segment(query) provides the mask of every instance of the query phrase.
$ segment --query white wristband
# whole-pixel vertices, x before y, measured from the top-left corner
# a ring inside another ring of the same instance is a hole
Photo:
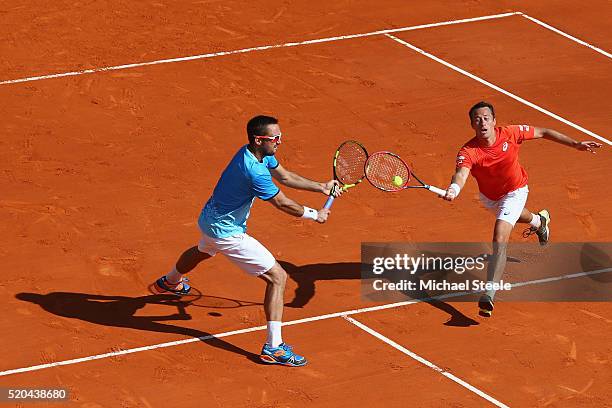
[[[318,219],[318,211],[314,209],[304,206],[304,212],[301,218],[316,220]]]
[[[458,184],[454,183],[450,184],[449,188],[454,190],[455,194],[455,196],[456,198],[459,194],[461,190],[460,186]]]

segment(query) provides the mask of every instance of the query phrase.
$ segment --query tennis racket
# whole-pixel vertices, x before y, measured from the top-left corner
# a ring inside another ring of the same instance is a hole
[[[434,186],[425,183],[415,175],[407,164],[397,155],[391,152],[385,151],[381,151],[372,154],[368,159],[365,165],[365,174],[369,182],[375,187],[383,191],[394,192],[411,188],[424,188],[440,196],[446,195],[446,191]],[[408,185],[412,179],[416,180],[419,184]]]
[[[364,167],[368,158],[368,154],[364,146],[358,142],[353,140],[349,140],[342,143],[338,148],[335,153],[333,161],[333,169],[334,179],[339,181],[342,185],[341,189],[344,191],[359,184],[365,178]],[[330,209],[335,198],[332,190],[324,206],[325,209]]]

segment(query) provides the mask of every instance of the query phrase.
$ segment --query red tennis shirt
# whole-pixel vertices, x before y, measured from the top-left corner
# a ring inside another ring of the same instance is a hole
[[[467,142],[459,151],[456,163],[457,168],[464,167],[468,168],[477,181],[480,192],[491,200],[498,200],[508,193],[526,185],[528,181],[528,176],[525,170],[518,161],[518,156],[520,145],[523,141],[534,138],[534,127],[525,125],[509,125],[495,128],[496,140],[492,146],[481,146],[476,136]]]

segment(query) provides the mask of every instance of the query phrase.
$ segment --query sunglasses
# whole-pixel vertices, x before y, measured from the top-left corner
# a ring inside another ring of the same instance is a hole
[[[282,133],[279,133],[279,134],[271,136],[255,136],[255,138],[266,139],[264,140],[269,140],[276,144],[281,144],[281,141]]]

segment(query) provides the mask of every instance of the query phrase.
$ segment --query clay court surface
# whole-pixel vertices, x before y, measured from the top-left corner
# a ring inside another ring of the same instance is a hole
[[[609,241],[612,224],[610,183],[611,63],[610,2],[490,1],[425,2],[383,1],[254,1],[132,2],[104,1],[9,2],[0,9],[0,130],[0,220],[2,359],[0,363],[0,387],[58,387],[70,389],[69,406],[87,407],[466,407],[499,406],[612,407],[612,308],[609,303],[499,303],[492,319],[481,320],[473,303],[415,304],[380,309],[360,298],[359,262],[361,241],[489,241],[493,219],[478,203],[476,182],[471,178],[458,201],[449,204],[422,190],[387,195],[364,183],[337,201],[325,226],[290,218],[262,201],[254,204],[248,232],[265,244],[290,273],[286,297],[283,337],[310,360],[308,366],[296,369],[258,364],[257,357],[264,338],[263,282],[245,275],[225,259],[217,256],[190,274],[191,283],[204,295],[188,307],[150,297],[147,286],[170,269],[180,253],[198,241],[197,217],[228,160],[246,140],[244,126],[250,117],[262,113],[279,117],[284,137],[277,156],[284,167],[316,180],[330,179],[332,151],[345,139],[360,139],[370,151],[393,150],[414,164],[417,173],[434,185],[447,187],[458,148],[472,136],[466,109],[483,98],[496,106],[499,124],[526,124],[553,128],[580,140],[598,140],[605,144],[597,155],[588,155],[543,140],[524,144],[520,160],[530,174],[530,209],[550,208],[553,242]],[[312,207],[322,206],[325,196],[283,189],[287,195]],[[455,21],[519,11],[574,37],[566,37],[519,14],[461,22]],[[346,38],[341,37],[450,21],[455,23]],[[404,351],[435,364],[433,369]],[[237,53],[210,54],[276,45]],[[518,227],[511,241],[523,241]],[[395,342],[390,345],[364,328]],[[501,91],[464,74],[479,77]],[[177,58],[150,66],[143,63]]]

